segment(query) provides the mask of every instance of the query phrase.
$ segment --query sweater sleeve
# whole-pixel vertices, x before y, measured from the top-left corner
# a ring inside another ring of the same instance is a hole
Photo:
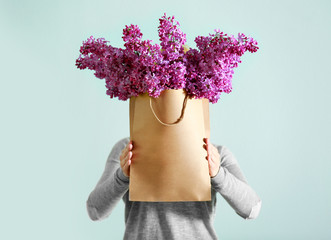
[[[129,177],[125,176],[120,166],[120,162],[119,157],[123,148],[126,146],[129,141],[129,138],[123,138],[114,145],[109,155],[102,175],[95,187],[93,191],[90,193],[86,202],[86,206],[88,214],[91,220],[95,221],[104,219],[108,217],[111,213],[113,209],[119,201],[127,191],[129,187]]]
[[[238,215],[245,219],[255,219],[259,214],[261,207],[262,202],[258,195],[249,185],[245,177],[242,172],[238,163],[235,157],[232,153],[227,147],[223,146],[216,146],[220,154],[221,160],[221,164],[218,173],[211,180],[211,184],[213,188],[223,196],[223,197],[235,211]]]

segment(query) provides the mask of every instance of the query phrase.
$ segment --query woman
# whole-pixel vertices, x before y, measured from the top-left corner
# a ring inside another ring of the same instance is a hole
[[[111,213],[113,209],[121,198],[125,204],[125,221],[126,227],[124,235],[124,239],[155,239],[159,240],[164,239],[168,240],[175,239],[200,239],[204,240],[213,239],[217,239],[216,233],[213,224],[215,215],[216,203],[216,193],[219,192],[240,217],[247,219],[253,219],[257,217],[260,211],[262,202],[257,194],[248,184],[242,172],[236,159],[226,146],[211,144],[209,139],[203,139],[203,146],[206,151],[206,160],[208,161],[211,184],[212,201],[182,202],[141,202],[129,201],[129,192],[130,168],[134,143],[127,137],[118,141],[110,152],[103,174],[100,179],[95,188],[90,194],[86,203],[88,214],[93,221],[106,219]]]

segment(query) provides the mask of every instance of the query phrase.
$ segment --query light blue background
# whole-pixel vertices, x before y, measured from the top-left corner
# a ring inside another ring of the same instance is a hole
[[[122,239],[124,228],[124,203],[120,201],[109,217],[103,221],[94,222],[88,218],[85,203],[103,171],[108,154],[116,141],[129,135],[129,103],[110,98],[106,93],[104,80],[97,79],[90,70],[81,71],[74,66],[82,42],[90,36],[106,38],[114,47],[123,47],[122,29],[131,23],[139,26],[143,34],[143,39],[152,39],[154,43],[159,43],[157,31],[159,19],[165,12],[180,22],[182,31],[187,34],[187,44],[195,48],[194,38],[199,35],[208,35],[217,27],[226,33],[235,35],[239,32],[250,35],[258,41],[260,49],[254,54],[246,52],[234,74],[232,93],[222,95],[218,103],[210,105],[211,129],[211,142],[229,147],[236,157],[249,183],[258,194],[263,202],[259,218],[252,220],[245,220],[236,214],[219,193],[218,198],[215,226],[220,239],[292,239],[331,239],[331,190],[330,85],[330,16],[331,6],[329,1],[124,1],[9,1],[1,1],[0,9],[1,45],[1,172],[0,176],[1,192],[1,224],[0,239],[81,239]]]

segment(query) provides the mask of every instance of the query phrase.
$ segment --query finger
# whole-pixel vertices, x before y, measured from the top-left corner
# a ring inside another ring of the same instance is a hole
[[[217,159],[220,158],[220,155],[217,148],[212,144],[210,144],[210,150],[214,155]]]
[[[209,158],[211,154],[209,150],[208,151],[208,146],[206,146],[207,154],[207,156],[205,157],[208,161],[208,156]]]
[[[127,161],[131,161],[132,155],[132,151],[129,151],[127,155]]]
[[[208,142],[207,146],[207,150],[209,156],[210,155],[212,151],[210,144]]]
[[[120,158],[122,160],[126,156],[128,151],[132,149],[132,145],[130,141],[122,151]]]
[[[120,157],[120,161],[121,167],[125,164],[125,161],[126,155],[124,155],[125,153],[124,148]]]
[[[212,165],[210,157],[210,155],[207,160],[208,162],[208,167],[210,176],[212,173]]]
[[[219,155],[218,150],[215,146],[211,144],[211,150],[217,155],[218,153]]]
[[[209,149],[209,145],[206,145],[207,154],[206,158],[208,161],[208,157],[211,156],[211,150]]]
[[[126,172],[130,171],[129,170],[129,168],[131,164],[131,160],[132,152],[129,152],[126,159],[125,163],[123,167],[123,171]]]
[[[131,143],[128,143],[124,151],[124,156],[126,156],[129,151],[130,151],[132,147]]]
[[[210,155],[208,157],[209,164],[213,164],[213,157],[214,156]]]
[[[216,148],[212,148],[211,153],[215,158],[218,158],[220,156],[217,149]]]
[[[126,152],[126,155],[124,156],[125,155],[121,156],[121,159],[120,163],[121,167],[123,167],[127,161],[128,160],[128,156],[129,152]],[[123,154],[125,153],[124,151]]]
[[[209,160],[213,163],[211,164],[215,164],[217,160],[217,157],[212,151],[211,156],[211,160]]]
[[[121,169],[122,168],[123,168],[126,162],[126,158],[125,160],[124,156],[120,162]]]
[[[210,157],[210,161],[213,165],[215,161],[215,159],[214,155],[212,155],[211,153]]]
[[[120,157],[121,162],[122,161],[125,155],[124,155],[126,150],[126,146],[121,152]]]
[[[129,171],[128,167],[128,163],[126,162],[122,169],[122,170],[124,174],[124,175],[129,176],[128,169]]]
[[[133,152],[129,151],[124,158],[123,162],[124,160],[124,164],[128,162],[130,159],[131,161],[132,153]]]
[[[126,147],[125,150],[125,154],[124,152],[125,156],[132,148],[132,144],[129,142]]]
[[[207,143],[203,145],[204,149],[208,152],[210,151],[210,147]]]
[[[130,165],[131,163],[132,152],[130,151],[127,155],[125,159],[127,159],[125,161],[125,165]]]
[[[127,166],[130,159],[130,157],[131,153],[129,151],[128,153],[125,157],[123,161],[123,168],[124,170],[125,166]]]
[[[204,143],[203,147],[207,152],[207,145],[205,144]]]

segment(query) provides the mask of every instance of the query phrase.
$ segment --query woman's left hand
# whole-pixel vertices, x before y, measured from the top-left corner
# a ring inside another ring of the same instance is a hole
[[[219,170],[220,166],[220,155],[216,147],[212,144],[211,144],[209,139],[208,138],[204,138],[203,141],[206,143],[203,145],[207,152],[207,155],[206,160],[208,161],[209,169],[209,174],[212,178],[216,176]]]

